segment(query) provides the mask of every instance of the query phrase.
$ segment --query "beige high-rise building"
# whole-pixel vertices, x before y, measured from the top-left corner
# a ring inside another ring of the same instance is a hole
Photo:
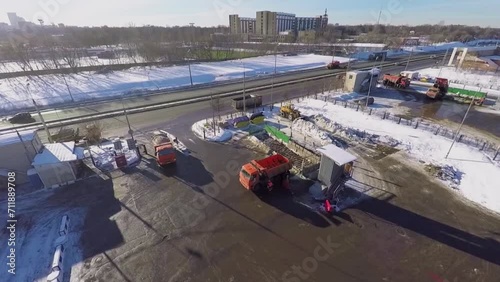
[[[240,17],[238,16],[240,15],[231,15],[229,16],[230,28],[230,32],[233,34],[253,34],[255,33],[256,21],[254,18]]]
[[[276,12],[264,11],[258,11],[256,14],[256,31],[255,29],[256,34],[261,35],[276,35],[277,33],[277,14]]]
[[[239,17],[239,15],[235,15],[237,14],[233,15],[229,15],[230,29],[230,33],[235,34],[239,34],[241,29],[241,25]]]

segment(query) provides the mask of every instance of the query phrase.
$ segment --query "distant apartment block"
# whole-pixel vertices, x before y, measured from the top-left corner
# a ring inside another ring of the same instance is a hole
[[[264,11],[260,11],[256,13],[256,34],[259,35],[276,35],[277,33],[277,14],[276,12]]]
[[[256,23],[256,19],[252,18],[239,17],[238,15],[231,15],[229,16],[230,20],[230,30],[232,34],[255,34]]]
[[[325,14],[314,17],[298,17],[294,14],[290,13],[263,11],[256,11],[256,19],[239,17],[239,15],[229,15],[230,29],[232,34],[253,34],[265,36],[272,36],[289,32],[297,35],[299,31],[313,31],[320,32],[326,29],[328,22],[327,10],[325,10]]]
[[[288,31],[294,31],[296,26],[296,15],[294,14],[277,12],[277,31],[278,33]]]

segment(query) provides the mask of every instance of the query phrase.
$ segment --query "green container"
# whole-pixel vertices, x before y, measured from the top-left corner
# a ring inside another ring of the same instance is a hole
[[[464,89],[453,88],[451,87],[449,88],[448,89],[448,94],[466,98],[472,98],[479,99],[484,98],[486,97],[486,93],[482,92]]]
[[[273,126],[265,125],[264,128],[268,133],[268,134],[272,135],[286,143],[287,143],[290,141],[290,137],[286,135],[286,134],[282,132],[277,128]]]

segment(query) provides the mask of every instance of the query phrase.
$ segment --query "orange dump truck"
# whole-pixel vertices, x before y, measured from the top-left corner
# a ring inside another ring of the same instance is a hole
[[[401,75],[397,75],[385,74],[383,77],[383,85],[388,86],[399,88],[407,88],[410,84],[410,79],[406,77]]]
[[[169,137],[165,134],[156,132],[152,138],[152,143],[154,148],[155,156],[158,165],[163,166],[170,164],[176,163],[176,157],[175,150],[171,141]]]
[[[292,167],[292,163],[285,157],[279,154],[276,154],[260,160],[254,160],[242,166],[239,177],[240,183],[247,189],[256,192],[266,190],[266,189],[270,191],[274,186],[279,185],[286,187],[288,187],[288,180],[289,172]]]

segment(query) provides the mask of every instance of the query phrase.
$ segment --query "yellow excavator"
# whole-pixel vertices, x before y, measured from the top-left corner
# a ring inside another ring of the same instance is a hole
[[[301,115],[299,110],[294,108],[292,104],[287,104],[280,107],[280,115],[285,118],[289,119],[292,121],[300,117]]]

